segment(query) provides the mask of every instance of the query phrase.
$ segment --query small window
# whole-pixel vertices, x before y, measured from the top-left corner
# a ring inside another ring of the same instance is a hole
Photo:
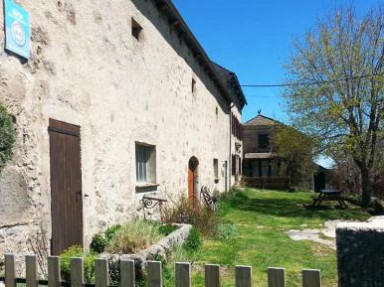
[[[191,89],[192,93],[196,93],[196,81],[193,77],[192,80]]]
[[[218,163],[218,159],[213,159],[214,175],[214,179],[216,183],[219,179],[219,172]]]
[[[139,42],[140,38],[140,35],[143,29],[139,23],[134,19],[132,17],[132,30],[131,32],[133,37],[137,39]]]
[[[269,140],[269,135],[267,134],[259,134],[258,137],[258,145],[260,149],[269,149],[270,145]]]
[[[151,184],[156,184],[156,155],[155,146],[148,145],[136,143],[136,177],[137,183],[146,184],[144,183]]]

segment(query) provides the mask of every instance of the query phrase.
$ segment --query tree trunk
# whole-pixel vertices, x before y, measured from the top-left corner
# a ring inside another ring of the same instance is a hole
[[[368,169],[366,168],[361,168],[361,175],[362,201],[362,207],[368,207],[370,203],[371,199],[372,191],[372,187],[370,179],[370,175]]]

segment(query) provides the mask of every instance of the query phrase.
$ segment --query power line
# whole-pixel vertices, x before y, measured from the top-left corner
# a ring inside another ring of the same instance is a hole
[[[375,77],[384,75],[384,73],[379,73],[381,74],[373,74],[357,76],[344,78],[343,79],[329,80],[316,81],[308,82],[291,83],[281,84],[249,84],[241,85],[241,87],[246,88],[271,88],[290,87],[307,86],[324,84],[329,83],[335,83],[344,81],[355,80],[359,80],[359,79]]]

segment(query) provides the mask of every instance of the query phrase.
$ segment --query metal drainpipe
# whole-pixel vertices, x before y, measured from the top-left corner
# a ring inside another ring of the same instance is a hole
[[[229,119],[229,156],[228,164],[229,162],[228,171],[229,184],[228,191],[231,189],[231,185],[232,169],[232,152],[231,148],[232,142],[232,108],[234,107],[234,103],[233,102],[230,104]]]

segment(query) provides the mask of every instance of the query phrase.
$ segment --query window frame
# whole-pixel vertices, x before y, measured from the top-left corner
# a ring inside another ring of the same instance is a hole
[[[213,162],[214,178],[214,182],[217,183],[218,183],[219,179],[219,161],[216,157],[215,159],[214,157]]]
[[[139,142],[135,142],[135,162],[136,180],[136,184],[140,186],[156,185],[156,146],[150,144]],[[142,159],[144,156],[144,160]],[[141,168],[140,166],[141,163]]]

